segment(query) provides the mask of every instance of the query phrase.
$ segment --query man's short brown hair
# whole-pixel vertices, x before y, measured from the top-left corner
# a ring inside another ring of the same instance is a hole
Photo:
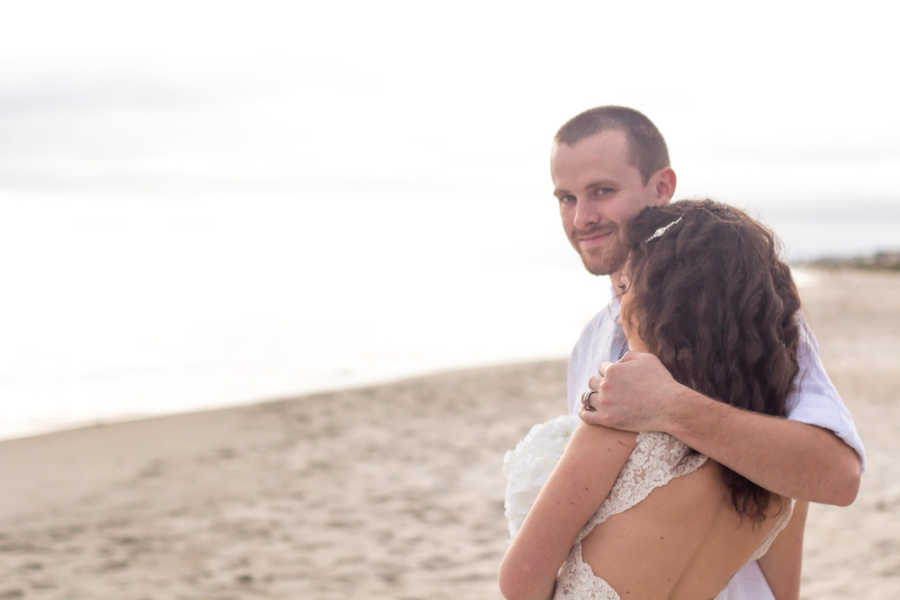
[[[556,143],[571,146],[592,135],[609,130],[621,130],[627,135],[629,154],[631,164],[637,168],[645,185],[656,171],[669,166],[668,150],[665,141],[657,128],[645,115],[633,109],[619,106],[601,106],[584,111],[571,119],[562,126],[553,138]]]

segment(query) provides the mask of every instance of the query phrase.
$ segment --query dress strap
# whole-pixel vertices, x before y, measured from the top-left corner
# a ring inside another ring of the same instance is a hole
[[[781,511],[775,524],[765,539],[761,544],[750,560],[757,560],[766,554],[777,536],[787,525],[792,515],[793,509],[793,500],[789,498],[787,507]]]

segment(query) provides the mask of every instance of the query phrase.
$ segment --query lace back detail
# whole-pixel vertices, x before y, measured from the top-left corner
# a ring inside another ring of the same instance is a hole
[[[638,434],[635,447],[617,478],[607,498],[580,533],[577,539],[579,543],[599,524],[615,514],[621,513],[645,499],[653,490],[666,484],[674,478],[690,474],[700,468],[707,460],[706,456],[696,453],[673,436],[659,432],[645,432]]]

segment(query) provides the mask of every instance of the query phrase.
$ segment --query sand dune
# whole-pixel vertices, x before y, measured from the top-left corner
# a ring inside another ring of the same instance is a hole
[[[535,422],[565,411],[563,360],[445,373],[386,385],[335,392],[238,408],[96,427],[0,443],[0,471],[5,493],[0,496],[0,598],[80,599],[385,599],[498,598],[494,574],[507,542],[502,507],[502,454]],[[817,283],[803,289],[807,315],[819,339],[825,364],[852,411],[868,451],[868,468],[858,500],[849,509],[813,505],[808,525],[802,596],[809,599],[900,598],[900,441],[900,375],[897,370],[900,347],[900,276],[846,271],[817,273]]]

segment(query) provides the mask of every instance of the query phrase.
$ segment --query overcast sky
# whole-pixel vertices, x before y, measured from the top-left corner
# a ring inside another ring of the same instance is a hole
[[[706,196],[737,204],[767,221],[806,254],[828,253],[835,234],[804,229],[793,234],[790,219],[864,219],[880,228],[852,231],[855,242],[835,248],[848,252],[894,245],[893,225],[900,225],[896,175],[900,170],[900,90],[894,74],[900,49],[891,16],[878,3],[764,2],[738,7],[727,3],[475,2],[332,2],[248,3],[25,2],[7,10],[0,26],[0,200],[20,204],[37,199],[76,203],[133,225],[157,221],[140,210],[199,197],[258,200],[268,197],[291,199],[257,220],[260,237],[278,221],[307,226],[302,236],[310,249],[329,241],[329,230],[319,225],[344,215],[350,239],[394,253],[381,264],[410,256],[405,248],[420,243],[401,223],[447,218],[466,228],[471,251],[499,257],[495,229],[517,218],[515,232],[538,258],[550,251],[569,252],[560,241],[548,169],[549,140],[562,122],[587,107],[610,103],[634,106],[651,117],[666,137],[678,179],[676,198]],[[30,225],[9,224],[19,234],[46,217],[34,212]],[[99,202],[109,192],[116,203]],[[356,251],[345,244],[348,262]]]
[[[0,112],[3,183],[12,172],[25,175],[168,172],[221,177],[371,177],[408,181],[418,178],[508,176],[528,170],[549,189],[546,174],[547,139],[562,121],[584,108],[603,103],[631,104],[647,112],[667,136],[685,193],[745,178],[751,188],[772,186],[811,197],[837,187],[872,197],[889,193],[900,158],[900,94],[894,73],[899,49],[892,18],[876,3],[704,3],[612,3],[372,2],[217,3],[205,2],[35,2],[6,8],[0,29]]]

